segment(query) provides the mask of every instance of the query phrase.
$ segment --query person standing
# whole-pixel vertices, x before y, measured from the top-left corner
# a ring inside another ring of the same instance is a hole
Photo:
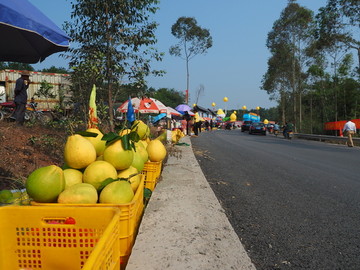
[[[186,135],[190,136],[191,135],[190,128],[190,123],[189,123],[191,119],[191,117],[188,112],[189,111],[185,111],[183,118],[186,122]]]
[[[194,132],[195,136],[198,136],[199,130],[201,123],[199,114],[195,109],[194,111],[195,115],[194,116]]]
[[[30,75],[29,71],[24,71],[21,73],[21,77],[16,80],[16,83],[14,93],[14,101],[16,106],[14,115],[15,119],[17,125],[23,125],[23,124],[25,120],[25,113],[28,95],[27,94],[27,90],[29,86],[30,82],[29,75],[30,77]]]
[[[349,118],[347,122],[345,124],[343,128],[343,132],[346,132],[346,134],[348,137],[347,143],[348,147],[354,147],[353,141],[352,139],[352,135],[356,133],[356,126],[354,122],[352,122],[350,118]]]

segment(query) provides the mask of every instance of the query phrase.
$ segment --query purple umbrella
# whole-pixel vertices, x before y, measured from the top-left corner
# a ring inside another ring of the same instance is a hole
[[[190,111],[191,109],[191,107],[186,104],[182,104],[178,105],[175,109],[180,112]]]

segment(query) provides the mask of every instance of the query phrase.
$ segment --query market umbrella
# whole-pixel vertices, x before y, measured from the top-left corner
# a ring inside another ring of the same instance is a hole
[[[164,104],[157,100],[153,98],[144,98],[140,99],[136,97],[131,99],[131,102],[135,112],[138,113],[165,113],[167,112],[167,108]],[[118,107],[117,111],[122,112],[127,112],[128,108],[128,100],[122,104]]]
[[[191,111],[191,107],[186,104],[182,104],[178,105],[175,109],[176,110],[183,113],[183,112],[187,111]]]
[[[1,37],[0,46],[0,61],[7,61],[25,63],[36,63],[43,60],[51,54],[67,50],[69,46],[69,37],[46,16],[30,3],[26,0],[0,0],[0,33]]]
[[[157,122],[163,118],[166,117],[166,113],[162,113],[158,115],[153,118],[152,119],[152,123],[156,123]]]
[[[175,116],[181,116],[182,114],[176,110],[171,107],[167,107],[167,113],[172,115]]]

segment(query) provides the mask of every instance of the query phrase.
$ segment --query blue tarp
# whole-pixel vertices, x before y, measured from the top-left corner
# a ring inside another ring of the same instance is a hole
[[[163,118],[166,117],[166,113],[162,113],[152,118],[152,123],[156,123],[157,122]]]
[[[0,49],[0,61],[13,61],[27,63],[35,63],[43,60],[48,56],[56,52],[65,51],[69,46],[69,37],[54,23],[32,4],[26,0],[0,0],[0,32],[1,36]]]

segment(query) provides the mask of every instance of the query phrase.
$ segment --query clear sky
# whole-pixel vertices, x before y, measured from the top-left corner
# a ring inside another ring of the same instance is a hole
[[[171,27],[180,16],[195,17],[199,26],[209,29],[213,39],[213,45],[205,55],[198,55],[190,61],[190,105],[195,104],[197,91],[203,84],[204,92],[199,97],[197,104],[203,107],[212,108],[212,102],[216,103],[215,109],[240,109],[244,104],[249,110],[258,106],[265,108],[269,108],[277,105],[275,101],[270,101],[266,91],[260,89],[262,77],[267,69],[267,61],[270,55],[266,45],[267,34],[271,30],[273,23],[280,17],[281,11],[287,6],[288,0],[160,0],[160,9],[153,18],[159,25],[156,33],[158,41],[156,46],[158,50],[166,54],[162,62],[154,62],[152,67],[167,71],[164,77],[148,78],[148,87],[161,88],[173,88],[178,91],[186,91],[186,76],[185,61],[178,57],[170,56],[168,52],[170,47],[178,42],[171,34]],[[28,0],[35,6],[43,12],[61,28],[64,22],[70,20],[71,6],[69,0]],[[54,65],[58,67],[67,67],[67,62],[56,53],[46,59],[41,63],[34,65],[37,70]],[[312,10],[316,13],[320,7],[325,6],[327,0],[297,0],[299,4]],[[228,102],[223,101],[224,96],[228,98]]]

